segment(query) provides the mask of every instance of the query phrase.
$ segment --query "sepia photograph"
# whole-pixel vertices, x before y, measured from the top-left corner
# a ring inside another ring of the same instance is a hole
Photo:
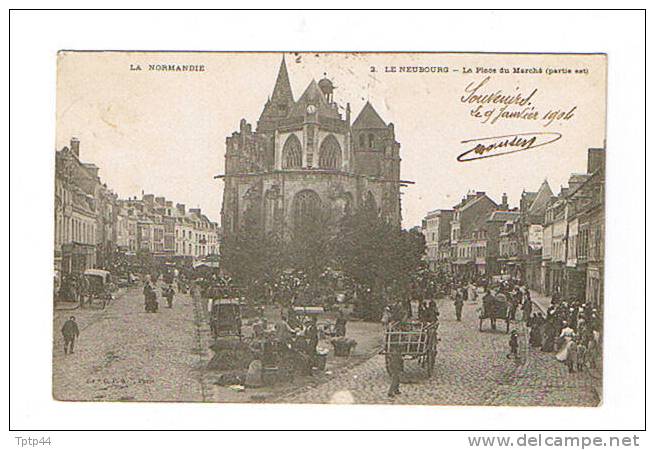
[[[607,54],[343,52],[162,52],[61,50],[57,55],[56,144],[54,151],[54,207],[52,397],[63,402],[174,402],[597,407],[603,403],[604,331],[605,202],[606,126]]]

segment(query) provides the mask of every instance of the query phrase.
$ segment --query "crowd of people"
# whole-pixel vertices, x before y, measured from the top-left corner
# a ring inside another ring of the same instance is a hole
[[[507,318],[510,322],[519,320],[518,312],[528,328],[528,337],[529,345],[544,352],[555,353],[555,358],[565,364],[571,373],[589,368],[593,369],[597,366],[600,356],[602,318],[599,310],[591,305],[577,299],[561,300],[561,295],[554,295],[545,313],[535,306],[532,300],[530,290],[524,285],[513,279],[494,281],[488,278],[479,278],[473,279],[453,277],[449,282],[450,296],[454,304],[456,320],[461,321],[463,303],[467,301],[477,301],[478,287],[483,289],[481,311],[493,301],[505,302],[507,306]],[[518,331],[513,329],[510,335],[508,357],[517,357],[518,341]]]
[[[534,348],[539,348],[545,352],[556,352],[556,358],[567,365],[569,372],[581,371],[586,367],[594,369],[600,357],[600,334],[602,323],[602,319],[597,309],[579,300],[553,302],[544,315],[540,311],[529,316],[528,325],[530,329],[529,336],[529,343]]]

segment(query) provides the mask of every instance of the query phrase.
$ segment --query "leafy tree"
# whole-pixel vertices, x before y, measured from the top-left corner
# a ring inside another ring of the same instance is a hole
[[[335,246],[338,228],[332,211],[318,208],[293,227],[289,234],[290,238],[286,244],[285,252],[286,266],[297,270],[303,270],[311,283],[316,283],[323,272],[329,267],[334,267],[336,252]]]
[[[413,275],[420,267],[425,248],[425,240],[420,232],[402,230],[380,217],[373,205],[365,204],[351,215],[347,216],[341,221],[338,257],[340,268],[359,285],[358,297],[361,303],[359,309],[363,317],[377,320],[386,301],[398,300],[407,297],[411,293]]]
[[[257,216],[252,210],[247,210],[245,216],[242,229],[226,238],[223,243],[221,260],[224,269],[233,279],[237,285],[247,289],[252,296],[265,295],[263,291],[266,280],[273,279],[283,268],[283,247],[281,237],[274,233],[264,234],[261,229]]]

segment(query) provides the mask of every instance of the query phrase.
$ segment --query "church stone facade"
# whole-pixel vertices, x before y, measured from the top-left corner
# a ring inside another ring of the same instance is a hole
[[[285,62],[283,58],[271,97],[265,104],[255,130],[245,119],[241,120],[239,129],[226,139],[225,168],[224,180],[225,184],[221,217],[224,236],[229,236],[242,230],[247,220],[253,220],[263,232],[277,232],[286,237],[310,215],[320,208],[334,215],[345,214],[364,204],[375,209],[381,216],[400,227],[400,144],[396,142],[393,123],[386,124],[370,103],[366,104],[352,123],[349,103],[343,108],[335,102],[333,96],[334,87],[330,79],[312,80],[298,100],[294,99]]]

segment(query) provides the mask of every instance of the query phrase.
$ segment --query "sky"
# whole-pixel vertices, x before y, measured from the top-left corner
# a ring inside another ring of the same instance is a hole
[[[587,148],[604,147],[606,104],[606,58],[601,55],[563,55],[351,53],[285,53],[285,57],[295,100],[312,80],[328,76],[336,86],[334,100],[344,107],[349,101],[354,119],[368,100],[386,122],[394,122],[397,141],[401,144],[401,178],[416,183],[402,188],[403,227],[418,226],[428,210],[452,208],[469,190],[484,191],[498,203],[506,192],[511,206],[517,206],[522,190],[536,191],[545,178],[557,194],[571,173],[585,173]],[[210,219],[219,222],[223,184],[213,176],[224,172],[225,138],[237,130],[242,117],[255,126],[267,98],[271,95],[283,53],[60,52],[57,65],[56,150],[68,145],[72,135],[80,139],[80,160],[98,165],[101,179],[121,197],[140,196],[145,191],[191,207],[201,207]],[[457,156],[472,146],[462,140],[543,132],[561,134],[561,138],[552,143],[516,153],[466,162],[457,162]],[[509,104],[508,110],[532,109],[535,118],[501,118],[494,122],[472,115],[472,110],[479,106],[494,118],[502,104],[461,101],[471,95],[527,96],[536,89],[527,105]],[[203,72],[168,72],[147,70],[150,64],[184,64],[205,65]],[[562,112],[551,124],[544,118],[549,111]],[[519,67],[524,73],[511,73]]]

